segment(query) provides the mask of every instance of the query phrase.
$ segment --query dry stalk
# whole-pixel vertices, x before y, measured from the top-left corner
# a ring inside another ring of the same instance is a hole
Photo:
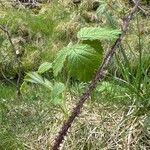
[[[147,16],[148,14],[149,13],[145,11],[147,10],[145,10],[139,5],[138,4],[138,8],[143,14],[143,15]],[[138,0],[132,0],[135,5],[137,1]]]
[[[135,127],[134,123],[136,122],[137,118],[135,118],[132,123],[129,129],[129,132],[127,136],[128,136],[127,139],[127,150],[128,150],[132,149],[130,147],[132,140],[132,135]]]
[[[55,139],[54,143],[51,149],[52,150],[58,150],[60,148],[60,144],[63,142],[64,138],[67,134],[68,130],[71,126],[75,118],[80,114],[81,108],[82,108],[84,103],[89,97],[91,93],[94,89],[96,85],[96,84],[103,76],[104,71],[106,67],[109,63],[111,60],[111,59],[116,51],[116,50],[120,45],[122,40],[126,33],[127,32],[129,23],[132,18],[134,14],[138,8],[139,1],[138,1],[129,14],[125,16],[123,20],[123,24],[122,31],[118,38],[115,42],[111,48],[106,54],[103,60],[101,65],[99,67],[95,75],[91,81],[89,83],[87,87],[81,96],[79,101],[76,105],[68,119],[68,120],[65,121],[63,125],[56,138]]]
[[[4,33],[5,31],[5,35],[6,34],[9,41],[11,45],[13,54],[14,54],[15,60],[17,64],[18,69],[18,73],[17,71],[18,75],[17,84],[16,85],[18,98],[21,94],[20,89],[20,85],[22,70],[22,66],[20,58],[17,53],[17,51],[14,44],[12,40],[12,38],[8,30],[5,26],[1,25],[0,24],[0,28]]]

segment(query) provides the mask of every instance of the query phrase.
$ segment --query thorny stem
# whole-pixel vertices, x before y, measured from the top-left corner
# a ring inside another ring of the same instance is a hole
[[[96,84],[103,76],[103,74],[104,70],[111,60],[111,59],[116,51],[116,50],[119,46],[120,45],[122,40],[126,33],[127,32],[129,23],[137,9],[138,8],[139,0],[136,3],[136,4],[128,15],[125,16],[123,20],[123,24],[122,31],[118,38],[115,42],[111,48],[106,54],[104,58],[102,63],[98,69],[95,75],[91,81],[89,83],[87,87],[81,96],[79,101],[76,105],[68,119],[68,120],[65,121],[63,125],[56,138],[55,139],[54,143],[51,149],[52,150],[58,150],[60,146],[61,143],[63,142],[64,138],[67,134],[68,130],[71,126],[75,118],[80,114],[81,108],[82,108],[84,103],[89,97],[91,93],[94,89],[96,85]]]
[[[17,84],[16,85],[18,98],[21,94],[20,89],[21,74],[22,72],[22,66],[20,58],[17,54],[16,51],[17,53],[17,51],[13,42],[12,43],[12,38],[9,32],[5,26],[1,25],[0,24],[0,29],[4,32],[5,32],[9,41],[11,45],[12,49],[15,59],[16,62],[18,66],[18,73],[17,71],[18,75]]]
[[[146,17],[148,14],[149,13],[145,11],[147,10],[145,10],[139,5],[138,4],[138,8]],[[135,5],[137,1],[138,0],[132,0]]]

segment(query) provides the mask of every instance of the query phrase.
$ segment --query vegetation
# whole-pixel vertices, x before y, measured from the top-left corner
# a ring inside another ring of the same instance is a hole
[[[12,2],[11,0],[6,2],[0,0],[0,130],[0,150],[16,150],[33,149],[46,150],[51,149],[57,133],[65,120],[67,120],[84,90],[100,65],[107,51],[122,32],[122,24],[124,16],[129,13],[134,4],[134,1],[84,0],[86,1],[74,0],[69,0],[51,1],[45,0],[25,1],[21,0]],[[150,46],[150,22],[149,1],[141,0],[138,9],[129,25],[128,31],[111,62],[104,70],[103,78],[99,81],[94,90],[85,104],[80,115],[74,122],[64,142],[60,147],[64,150],[96,150],[100,149],[105,150],[121,149],[130,150],[150,150],[150,56],[149,52]]]

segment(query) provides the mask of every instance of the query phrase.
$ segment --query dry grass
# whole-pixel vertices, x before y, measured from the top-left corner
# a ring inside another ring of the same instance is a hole
[[[137,106],[133,104],[121,105],[109,103],[109,101],[100,99],[101,100],[93,102],[90,100],[85,104],[79,117],[75,121],[70,130],[64,142],[61,146],[61,150],[150,150],[150,125],[145,114],[140,116],[136,115]],[[16,140],[21,141],[24,149],[29,150],[49,150],[53,142],[56,135],[60,129],[64,120],[64,115],[49,104],[48,91],[40,91],[38,88],[39,93],[36,91],[28,96],[26,96],[24,100],[16,102],[16,100],[5,101],[3,104],[7,104],[6,105],[8,109],[3,116],[7,121],[2,127],[13,132],[16,136]],[[68,95],[67,98],[68,99],[67,104],[68,109],[72,110],[76,103],[78,98],[73,97],[73,95]],[[3,145],[3,149],[8,150],[8,145]],[[4,137],[2,141],[5,141]],[[107,97],[104,98],[107,99]]]
[[[72,150],[97,150],[101,149],[106,150],[136,150],[140,149],[141,150],[148,149],[150,148],[150,144],[148,139],[146,139],[146,134],[144,130],[144,126],[145,116],[139,117],[133,115],[128,112],[125,111],[125,107],[119,108],[116,106],[107,106],[97,104],[93,106],[92,107],[87,105],[84,109],[84,110],[80,117],[77,121],[73,126],[68,136],[62,149],[65,150],[67,149]],[[149,134],[147,138],[150,138]],[[146,131],[147,133],[148,135],[148,131]],[[143,144],[142,140],[144,140]]]
[[[90,102],[85,105],[81,114],[75,121],[65,140],[64,144],[61,146],[61,150],[122,150],[146,150],[150,149],[150,130],[145,125],[146,115],[140,116],[135,116],[134,114],[136,110],[136,106],[122,106],[122,107],[108,104],[104,104],[104,105],[97,103],[94,104]],[[20,138],[25,142],[23,142],[26,149],[37,150],[45,150],[50,148],[54,140],[55,135],[59,130],[64,119],[63,115],[50,107],[47,107],[42,104],[42,102],[38,102],[38,104],[36,104],[36,108],[23,105],[22,108],[20,105],[19,107],[22,111],[26,117],[31,119],[31,123],[26,124],[25,117],[24,122],[20,124],[20,128],[22,128],[22,132],[17,137]],[[73,105],[69,105],[70,109],[71,109]]]

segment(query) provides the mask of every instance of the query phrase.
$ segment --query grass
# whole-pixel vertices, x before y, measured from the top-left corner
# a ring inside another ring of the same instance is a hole
[[[16,92],[16,90],[15,86],[9,85],[11,84],[6,84],[2,82],[0,82],[0,100],[4,99],[8,99],[14,96]]]
[[[108,101],[110,100],[105,101],[106,96],[100,98],[100,96],[96,95],[98,100],[93,102],[90,100],[85,104],[81,115],[77,118],[70,131],[62,147],[63,150],[69,149],[70,150],[96,150],[100,149],[104,150],[121,149],[127,149],[144,150],[150,148],[149,141],[149,133],[150,131],[148,122],[149,118],[145,115],[137,116],[135,113],[137,109],[136,105],[134,103],[131,105],[122,103],[118,104],[112,103]],[[29,92],[25,94],[21,100],[16,103],[16,98],[8,95],[1,95],[1,97],[5,97],[6,101],[0,101],[4,109],[1,109],[1,121],[0,125],[2,130],[0,132],[0,136],[1,142],[0,146],[2,150],[33,149],[47,150],[50,148],[55,136],[62,124],[64,117],[62,113],[56,110],[56,108],[50,105],[49,100],[49,91],[35,86],[29,89]],[[73,88],[72,92],[76,93],[73,97],[68,92],[67,101],[67,106],[70,111],[78,99],[77,91],[73,91],[77,88]],[[80,85],[78,89],[79,93],[81,89]],[[10,88],[15,89],[11,85]],[[32,93],[30,92],[32,89]]]

